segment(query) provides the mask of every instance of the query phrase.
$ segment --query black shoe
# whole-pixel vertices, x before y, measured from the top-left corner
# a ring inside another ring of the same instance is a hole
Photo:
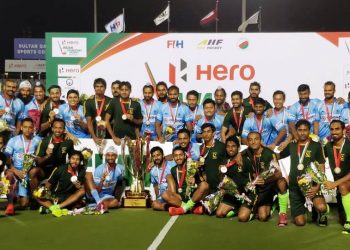
[[[321,227],[324,227],[328,225],[328,219],[326,214],[320,214],[318,221],[318,225]]]

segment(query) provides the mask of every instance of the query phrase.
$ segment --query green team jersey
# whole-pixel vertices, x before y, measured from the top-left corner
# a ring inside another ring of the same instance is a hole
[[[338,174],[334,172],[336,165],[333,146],[334,146],[334,142],[328,142],[325,146],[324,148],[325,156],[328,157],[330,167],[335,180],[337,180],[341,178],[350,173],[350,143],[349,141],[345,139],[345,142],[343,147],[341,151],[340,164],[340,168],[341,172]],[[340,148],[336,148],[336,153],[338,156],[340,149]]]
[[[116,136],[120,138],[125,138],[123,137],[127,136],[132,139],[136,139],[136,131],[135,133],[136,126],[134,123],[129,120],[124,120],[122,119],[123,113],[122,106],[121,108],[120,98],[113,98],[106,112],[110,114],[113,121],[113,131]],[[136,119],[143,119],[142,113],[141,112],[141,108],[140,104],[136,101],[130,99],[130,101],[123,104],[128,114],[132,114],[135,120]]]
[[[179,193],[183,201],[185,201],[189,198],[187,197],[186,196],[186,190],[187,186],[186,181],[187,171],[185,171],[184,178],[181,187],[181,192],[179,192],[179,186],[181,182],[182,176],[183,173],[181,171],[182,167],[180,167],[179,171],[177,171],[178,167],[176,164],[175,166],[171,168],[170,172],[175,182],[176,186],[176,192]],[[200,183],[199,177],[197,173],[195,176],[195,179],[197,184]]]
[[[248,148],[242,152],[243,165],[247,167],[250,177],[251,180],[255,179],[258,175],[267,170],[270,168],[270,162],[277,159],[276,154],[270,149],[266,147],[263,147],[263,149],[260,155],[256,155],[254,158],[254,153],[252,149]]]
[[[49,119],[49,114],[54,108],[51,102],[52,101],[48,101],[44,107],[41,113],[40,120],[40,124],[46,123]],[[43,137],[47,136],[48,133],[51,132],[51,128],[49,128],[43,131],[40,131],[39,135],[41,136],[39,137]],[[66,101],[60,100],[60,105],[64,104],[65,102]],[[58,107],[57,108],[58,110]]]
[[[311,140],[306,151],[305,156],[302,163],[304,165],[304,169],[299,171],[297,167],[299,163],[298,148],[298,143],[291,143],[281,152],[280,153],[280,157],[283,158],[290,156],[291,162],[290,166],[289,183],[290,186],[298,186],[297,180],[297,176],[298,177],[305,173],[305,169],[311,162],[315,162],[316,161],[320,164],[324,164],[325,162],[325,158],[323,149],[320,143],[315,142]],[[301,155],[304,149],[305,145],[300,145],[300,155]]]
[[[244,188],[248,182],[249,180],[249,169],[247,165],[245,164],[242,165],[244,166],[241,166],[236,163],[230,166],[230,160],[231,159],[227,158],[222,162],[222,166],[226,166],[227,168],[227,172],[224,174],[221,175],[226,175],[232,179],[237,185],[240,192],[244,192]]]
[[[243,105],[247,113],[249,113],[254,111],[253,108],[253,101],[250,97],[246,97],[248,98],[243,99]],[[272,108],[272,106],[269,102],[265,100],[266,104],[265,102],[265,111]]]
[[[50,177],[49,177],[48,181],[52,186],[51,191],[52,189],[53,193],[59,197],[67,198],[71,195],[75,193],[77,190],[75,186],[72,182],[71,179],[72,175],[68,171],[68,164],[64,164],[54,169]],[[85,182],[85,167],[80,165],[77,170],[78,174],[77,175],[78,180],[83,186]]]
[[[49,159],[45,161],[45,167],[54,167],[62,165],[66,163],[66,158],[68,153],[68,156],[74,149],[74,144],[72,140],[64,140],[63,138],[63,141],[58,143],[53,143],[54,147],[53,152],[50,158]],[[48,147],[52,140],[52,135],[49,135],[43,139],[39,144],[36,153],[36,155],[40,157],[44,157],[46,155],[46,151]]]
[[[206,147],[203,152],[204,143],[200,147],[201,156],[206,156],[205,158],[205,162],[203,168],[207,178],[207,181],[209,185],[209,192],[212,193],[216,191],[217,191],[219,183],[220,183],[220,172],[219,168],[222,162],[225,158],[226,149],[225,148],[225,144],[215,139],[214,146],[210,148]]]
[[[237,136],[241,136],[242,131],[244,123],[248,114],[249,114],[249,110],[244,108],[243,107],[242,118],[241,117],[241,112],[236,113],[233,107],[226,113],[223,124],[223,127],[229,128],[231,126],[235,129],[236,133]],[[236,116],[237,120],[235,119],[234,114],[235,112]]]

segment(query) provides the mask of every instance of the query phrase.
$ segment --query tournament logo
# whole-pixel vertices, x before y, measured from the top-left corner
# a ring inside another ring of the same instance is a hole
[[[237,44],[240,49],[244,49],[248,48],[249,44],[249,41],[245,38],[243,38],[239,40]]]
[[[221,39],[205,39],[201,41],[198,44],[197,48],[199,49],[216,50],[220,50],[222,49],[223,41],[225,40]]]
[[[187,62],[181,58],[179,63],[180,65],[180,71],[177,73],[179,74],[181,79],[185,82],[187,82]],[[174,85],[176,84],[177,72],[177,68],[174,64],[170,63],[169,64],[169,82]]]

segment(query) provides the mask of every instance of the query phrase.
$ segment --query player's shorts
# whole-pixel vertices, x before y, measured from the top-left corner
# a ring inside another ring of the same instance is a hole
[[[223,198],[222,203],[226,204],[226,205],[234,207],[236,209],[240,207],[242,203],[234,197],[230,195],[225,194]]]
[[[255,193],[253,192],[249,192],[245,195],[249,196],[247,197],[253,202],[249,204],[245,201],[242,206],[252,209],[253,207],[257,208],[261,206],[272,206],[273,204],[273,200],[274,196],[278,193],[277,184],[276,182],[273,182],[266,185],[261,188],[256,188]]]
[[[27,182],[27,187],[26,187],[23,185],[21,180],[18,180],[16,186],[17,184],[17,194],[22,197],[28,197],[29,195],[29,177],[27,176],[25,177]]]
[[[307,211],[307,209],[305,206],[305,201],[306,201],[305,197],[301,191],[299,187],[295,187],[291,186],[289,188],[289,195],[291,210],[291,215],[292,217],[296,217],[300,215],[304,215]],[[318,197],[323,197],[322,193],[320,192],[316,194],[315,198]]]

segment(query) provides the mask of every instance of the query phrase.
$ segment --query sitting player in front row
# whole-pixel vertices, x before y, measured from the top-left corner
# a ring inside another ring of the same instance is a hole
[[[173,158],[176,164],[171,170],[171,174],[167,176],[168,190],[163,193],[162,198],[170,205],[169,212],[170,215],[181,215],[186,213],[194,208],[196,204],[206,196],[209,188],[208,183],[204,181],[200,182],[198,175],[196,173],[195,177],[186,178],[187,173],[186,168],[186,164],[187,158],[186,153],[184,149],[176,146],[173,150]],[[191,212],[198,214],[203,214],[203,206],[198,206]],[[195,188],[186,189],[189,184]],[[194,186],[197,185],[197,188]]]
[[[63,215],[67,215],[68,213],[67,207],[72,207],[79,204],[82,198],[85,194],[84,184],[85,182],[85,166],[81,165],[83,158],[81,152],[77,151],[73,151],[69,158],[69,163],[55,168],[47,181],[45,185],[48,190],[51,190],[52,194],[52,199],[39,198],[37,199],[38,203],[42,205],[41,210],[46,210],[43,208],[48,208],[54,216],[59,217]]]

